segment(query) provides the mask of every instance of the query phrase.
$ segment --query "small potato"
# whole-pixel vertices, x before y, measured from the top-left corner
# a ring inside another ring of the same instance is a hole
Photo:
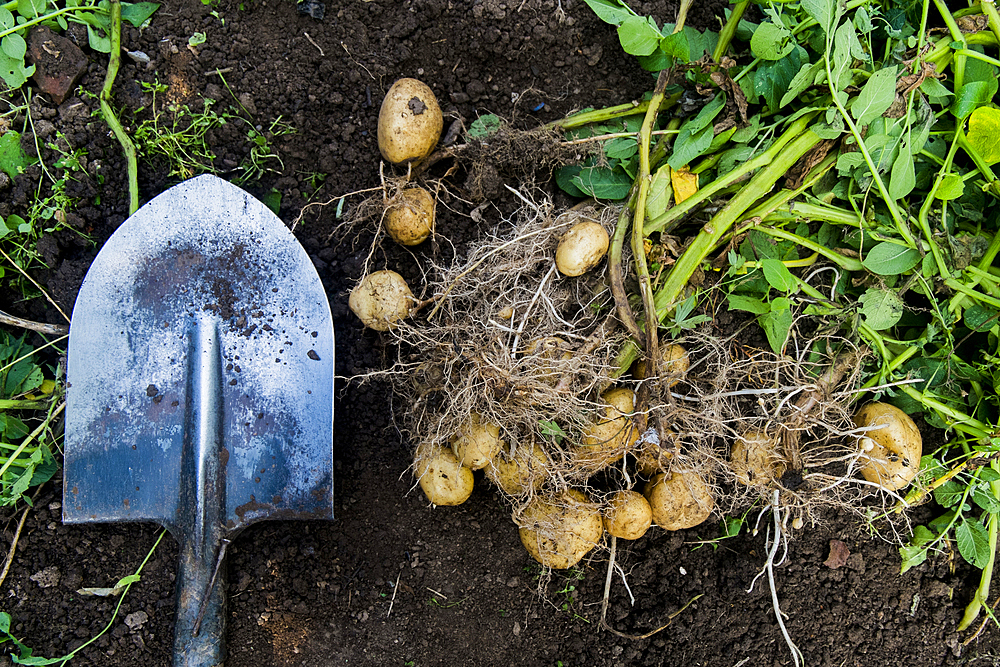
[[[462,504],[473,493],[474,477],[470,469],[463,467],[450,449],[437,445],[420,445],[415,455],[415,473],[422,489],[428,500],[435,505],[450,506]]]
[[[583,221],[570,228],[559,241],[556,252],[556,265],[559,272],[566,276],[573,277],[581,275],[597,265],[608,251],[610,241],[608,233],[600,224],[590,221]]]
[[[749,431],[737,437],[731,448],[730,463],[737,480],[746,486],[759,485],[770,487],[783,476],[787,466],[777,453],[777,438],[758,431]]]
[[[502,442],[499,436],[499,426],[489,423],[481,423],[480,416],[474,414],[471,420],[457,435],[451,442],[452,449],[461,464],[473,470],[478,470],[487,466],[501,450]]]
[[[868,431],[859,439],[859,446],[865,453],[868,459],[862,466],[862,474],[868,481],[876,483],[889,490],[903,489],[915,478],[919,470],[922,451],[922,437],[914,422],[905,412],[888,403],[874,402],[862,407],[854,417],[855,425],[862,428],[879,427]]]
[[[556,569],[565,569],[577,564],[600,540],[603,534],[602,520],[596,508],[581,491],[569,489],[554,496],[533,498],[518,517],[519,533],[522,543],[530,555],[543,565]]]
[[[681,344],[670,344],[661,349],[662,361],[660,367],[661,375],[674,376],[668,383],[668,388],[678,383],[678,378],[683,377],[688,371],[690,364],[686,349]],[[632,374],[635,379],[640,380],[648,379],[648,371],[646,359],[640,359],[632,366]]]
[[[409,246],[418,245],[428,238],[435,228],[435,212],[434,199],[428,191],[420,187],[410,187],[403,190],[398,197],[391,201],[386,211],[386,229],[393,240],[402,245]]]
[[[643,536],[651,525],[652,521],[652,511],[649,503],[643,495],[635,491],[624,489],[615,493],[610,500],[604,518],[604,526],[608,533],[622,539],[633,540]]]
[[[502,454],[495,457],[485,469],[487,478],[496,485],[509,496],[516,496],[523,495],[541,488],[548,476],[549,460],[543,449],[536,442],[529,451],[524,447],[518,447],[515,457],[508,457]]]
[[[386,94],[381,106],[378,121],[377,136],[380,153],[388,161],[397,165],[421,159],[430,154],[439,140],[443,127],[443,116],[435,96],[427,85],[415,79],[404,78],[395,82]]]
[[[380,270],[372,273],[365,277],[352,291],[349,298],[349,307],[365,326],[380,331],[387,331],[399,321],[407,316],[414,302],[413,295],[404,278],[396,272],[389,270]]]
[[[574,464],[591,472],[595,472],[619,461],[638,439],[639,435],[628,415],[634,410],[635,393],[629,388],[616,388],[605,392],[601,397],[607,405],[603,410],[603,416],[584,433],[581,443],[572,448]]]
[[[676,434],[668,431],[661,442],[654,439],[644,439],[638,446],[634,454],[637,460],[637,469],[642,476],[650,478],[661,472],[667,470],[673,457],[673,453],[677,446],[676,441]]]
[[[678,530],[690,528],[699,525],[709,517],[714,507],[714,500],[710,489],[697,472],[675,472],[669,473],[660,473],[647,483],[644,490],[644,495],[650,504],[653,522],[667,530]]]
[[[573,357],[569,344],[561,338],[554,336],[548,336],[538,339],[532,340],[525,349],[525,357],[535,357],[531,367],[533,377],[550,386],[556,386],[561,378],[563,371],[561,362],[567,361]]]

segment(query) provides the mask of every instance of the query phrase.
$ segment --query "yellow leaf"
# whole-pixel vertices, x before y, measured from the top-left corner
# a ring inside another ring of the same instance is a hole
[[[671,175],[671,180],[673,188],[675,204],[679,204],[696,193],[698,189],[698,175],[690,172],[685,166],[680,169],[674,170]]]
[[[977,107],[968,118],[969,130],[967,136],[969,143],[988,165],[1000,161],[1000,110],[989,107]]]

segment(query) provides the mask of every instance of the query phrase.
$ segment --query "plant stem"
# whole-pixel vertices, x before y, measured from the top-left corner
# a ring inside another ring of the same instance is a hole
[[[728,50],[728,48],[738,28],[739,23],[743,16],[747,7],[750,3],[749,0],[740,0],[732,6],[731,13],[719,35],[719,37],[716,47],[713,52],[712,58],[716,63],[720,63]]]
[[[105,121],[115,135],[121,145],[126,157],[129,192],[129,211],[130,215],[136,212],[139,207],[139,198],[137,178],[137,159],[134,145],[117,118],[110,104],[112,87],[120,65],[121,49],[121,7],[120,0],[111,0],[111,29],[110,34],[111,48],[106,76],[100,95],[100,105]]]
[[[863,266],[859,260],[838,253],[816,242],[780,228],[767,226],[755,226],[754,229],[773,237],[791,241],[805,248],[823,256],[841,268],[847,271],[863,271]]]
[[[542,127],[549,129],[563,131],[580,127],[590,124],[603,122],[617,118],[626,117],[645,113],[649,105],[649,100],[640,102],[633,102],[601,109],[582,112],[566,118],[551,122]],[[680,98],[680,92],[662,100],[659,110],[662,111],[671,108]]]

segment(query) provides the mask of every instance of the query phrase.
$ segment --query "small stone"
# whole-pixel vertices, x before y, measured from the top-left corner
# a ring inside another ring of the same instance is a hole
[[[124,620],[126,625],[134,632],[142,627],[149,619],[148,614],[143,611],[138,611],[126,616]]]
[[[846,565],[851,554],[846,544],[839,540],[834,539],[829,542],[830,551],[829,556],[823,564],[832,569],[837,569]]]
[[[47,588],[57,586],[61,578],[61,574],[58,568],[54,566],[50,566],[30,576],[29,579],[37,583],[40,588]]]
[[[27,58],[35,65],[36,69],[32,77],[37,84],[41,92],[48,94],[57,105],[65,101],[88,68],[88,59],[81,49],[68,39],[54,33],[48,27],[38,26],[29,33]]]

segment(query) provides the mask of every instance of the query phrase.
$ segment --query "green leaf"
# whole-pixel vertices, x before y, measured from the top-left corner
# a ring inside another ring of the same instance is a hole
[[[727,298],[729,305],[729,310],[737,310],[749,312],[759,316],[770,311],[770,305],[759,298],[736,294],[728,294]]]
[[[16,60],[24,59],[27,49],[27,45],[22,36],[16,33],[12,33],[4,37],[0,42],[0,49],[10,58]]]
[[[787,55],[778,60],[761,62],[753,75],[753,88],[755,93],[763,98],[771,111],[776,111],[780,106],[781,100],[795,76],[802,67],[803,63],[808,62],[808,53],[801,46],[795,46]]]
[[[919,264],[922,257],[918,251],[890,242],[880,242],[869,251],[862,261],[863,266],[873,273],[884,276],[899,275],[913,268]]]
[[[693,136],[686,124],[681,129],[675,140],[674,150],[667,164],[673,169],[677,169],[689,163],[696,158],[706,153],[711,146],[714,135],[713,127],[710,125],[698,131]]]
[[[606,199],[615,200],[624,198],[631,189],[633,179],[620,168],[610,169],[606,167],[588,167],[581,169],[580,173],[571,179],[573,184],[586,195],[599,199]]]
[[[904,310],[903,302],[893,290],[883,290],[876,288],[870,288],[858,298],[862,305],[860,311],[865,319],[865,323],[875,331],[880,331],[888,329],[895,325],[901,318]]]
[[[758,321],[764,330],[771,348],[776,354],[781,354],[789,333],[794,318],[791,309],[791,303],[786,297],[777,297],[770,304],[770,312],[758,316]]]
[[[751,50],[754,56],[763,60],[778,60],[786,56],[792,51],[796,44],[790,31],[782,25],[769,22],[762,22],[754,32],[750,42]]]
[[[1000,513],[1000,500],[994,496],[988,487],[980,485],[975,488],[970,495],[975,504],[984,510],[991,513]]]
[[[943,200],[952,200],[960,198],[964,192],[964,181],[960,175],[953,173],[948,173],[943,178],[934,193],[935,198]]]
[[[560,168],[556,173],[556,182],[559,187],[568,194],[574,197],[584,197],[589,196],[574,184],[574,179],[578,177],[583,168],[579,165],[568,165]]]
[[[502,125],[501,119],[497,116],[493,114],[486,114],[478,118],[472,122],[466,134],[467,138],[472,139],[481,139],[492,135],[499,131]]]
[[[111,47],[111,42],[109,37],[105,34],[100,33],[89,23],[87,24],[88,40],[89,46],[96,51],[103,53],[110,53]]]
[[[837,91],[843,91],[851,82],[851,68],[855,55],[860,48],[860,44],[853,26],[850,22],[844,22],[836,31],[834,41],[833,59],[831,64],[832,82]]]
[[[797,291],[798,284],[794,277],[782,261],[772,258],[768,258],[761,261],[761,265],[765,278],[770,285],[777,290],[786,293]]]
[[[651,18],[647,17],[631,16],[624,20],[618,28],[619,39],[623,49],[627,54],[638,56],[649,56],[656,51],[663,36]]]
[[[719,93],[709,102],[705,105],[693,119],[689,119],[685,124],[688,128],[691,134],[695,133],[711,125],[715,118],[725,106],[725,94]],[[684,126],[680,129],[683,133]]]
[[[996,78],[992,78],[985,81],[977,81],[967,82],[956,91],[955,99],[950,108],[951,113],[959,119],[964,120],[977,108],[989,103],[998,90],[998,82]]]
[[[892,167],[888,188],[890,196],[894,199],[901,199],[911,193],[916,184],[915,168],[913,157],[909,143],[904,143],[901,147],[898,155]]]
[[[13,14],[9,10],[2,6],[0,6],[0,30],[7,30],[13,28],[16,24]]]
[[[47,4],[47,0],[18,0],[17,5],[17,13],[26,19],[30,20],[41,16],[44,12]]]
[[[623,161],[630,158],[638,153],[638,144],[635,138],[622,138],[617,138],[607,142],[604,146],[604,153],[608,158]]]
[[[594,12],[600,19],[607,23],[615,25],[619,25],[628,18],[636,16],[635,12],[628,8],[626,4],[617,0],[583,0]]]
[[[990,165],[1000,161],[1000,109],[985,106],[976,108],[969,117],[968,122],[969,130],[967,136],[969,143],[979,156]]]
[[[955,528],[955,536],[959,552],[965,560],[978,569],[982,569],[990,559],[991,551],[988,532],[978,521],[966,519],[961,521]]]
[[[0,51],[0,77],[9,88],[16,89],[22,86],[35,71],[35,65],[26,66],[23,59],[9,57],[1,48]],[[2,136],[7,136],[9,132]]]
[[[779,104],[779,108],[782,108],[799,97],[803,92],[813,85],[816,75],[823,70],[823,62],[804,63],[789,84],[788,89],[782,97]]]
[[[886,112],[895,100],[896,66],[877,70],[873,73],[851,105],[851,113],[859,125],[866,125]]]
[[[925,561],[927,555],[926,546],[936,538],[935,534],[930,531],[926,526],[918,525],[914,530],[914,532],[908,544],[900,549],[900,554],[902,559],[901,574]]]
[[[20,141],[21,136],[17,131],[10,130],[0,136],[0,171],[4,172],[12,179],[22,172],[37,160],[31,158],[22,150]]]
[[[949,480],[940,486],[934,489],[933,494],[935,501],[943,507],[948,508],[954,507],[960,503],[964,494],[964,486],[953,480]]]
[[[928,77],[920,84],[919,88],[926,96],[933,98],[940,98],[954,95],[954,93],[946,87],[937,79],[933,77]]]
[[[963,314],[963,320],[966,326],[971,330],[977,332],[982,332],[989,331],[998,324],[998,311],[978,304],[974,304],[965,310]]]
[[[801,5],[802,9],[818,24],[827,36],[831,31],[833,27],[836,8],[836,0],[802,0]]]
[[[672,190],[670,171],[668,166],[665,165],[656,171],[651,180],[646,201],[646,216],[650,219],[656,218],[667,210],[670,201]]]
[[[150,2],[139,2],[137,3],[122,3],[122,19],[128,22],[138,29],[162,6],[158,3]]]

